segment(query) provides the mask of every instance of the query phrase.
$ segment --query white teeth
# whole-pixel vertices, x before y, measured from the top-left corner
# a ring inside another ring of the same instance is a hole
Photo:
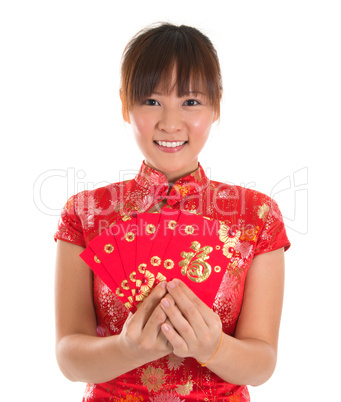
[[[184,144],[185,144],[186,141],[173,142],[157,141],[156,141],[158,145],[165,147],[169,147],[169,148],[181,146]]]

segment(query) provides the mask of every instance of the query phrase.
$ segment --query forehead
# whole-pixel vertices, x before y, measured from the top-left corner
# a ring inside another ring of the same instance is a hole
[[[154,93],[165,94],[169,95],[173,92],[175,92],[180,96],[191,94],[197,94],[208,95],[208,86],[201,77],[199,79],[198,74],[190,73],[188,78],[186,79],[181,75],[174,65],[169,72],[165,71],[160,77],[154,88],[149,89]]]

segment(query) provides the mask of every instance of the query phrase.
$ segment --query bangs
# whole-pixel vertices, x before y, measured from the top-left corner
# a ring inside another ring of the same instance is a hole
[[[121,94],[123,105],[129,110],[132,105],[143,101],[152,94],[156,87],[160,86],[165,93],[169,94],[176,86],[178,96],[182,97],[190,93],[204,93],[212,105],[219,110],[222,87],[219,63],[214,47],[208,38],[195,28],[184,26],[177,27],[168,23],[140,34],[127,45],[122,64],[122,79]]]

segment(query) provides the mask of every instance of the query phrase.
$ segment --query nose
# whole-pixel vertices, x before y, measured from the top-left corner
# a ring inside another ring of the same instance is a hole
[[[158,128],[162,131],[166,133],[174,133],[180,131],[183,127],[183,121],[181,113],[177,108],[164,108],[161,114],[160,119],[158,124]]]

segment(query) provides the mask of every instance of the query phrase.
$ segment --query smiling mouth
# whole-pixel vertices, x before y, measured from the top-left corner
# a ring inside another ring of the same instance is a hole
[[[183,145],[189,141],[155,141],[153,142],[160,146],[170,148],[175,148]]]

